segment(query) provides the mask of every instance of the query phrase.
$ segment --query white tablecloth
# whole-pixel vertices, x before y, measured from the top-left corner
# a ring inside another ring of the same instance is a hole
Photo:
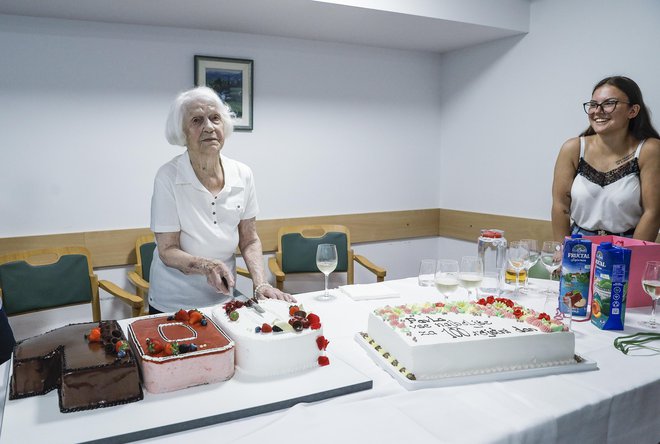
[[[397,299],[354,301],[341,291],[333,289],[334,300],[323,302],[314,299],[320,293],[309,293],[296,296],[306,309],[319,314],[323,322],[325,335],[330,341],[329,352],[373,380],[373,389],[309,404],[299,404],[289,409],[152,439],[158,443],[203,442],[232,442],[237,443],[302,441],[318,443],[355,442],[374,442],[525,443],[658,443],[660,439],[660,353],[625,355],[613,347],[613,340],[619,336],[640,331],[639,323],[648,316],[650,308],[630,309],[627,314],[625,331],[600,331],[589,323],[573,323],[577,352],[598,363],[599,370],[506,381],[408,391],[379,367],[354,339],[356,332],[366,330],[368,313],[375,307],[414,301],[439,300],[438,292],[433,287],[418,287],[416,278],[387,281],[387,288],[403,295]],[[520,303],[539,309],[543,308],[546,297],[532,294],[520,298]],[[536,288],[554,283],[532,280]]]

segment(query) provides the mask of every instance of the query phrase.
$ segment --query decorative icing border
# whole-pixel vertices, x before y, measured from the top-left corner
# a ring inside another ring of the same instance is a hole
[[[196,331],[188,325],[181,322],[170,322],[172,323],[158,324],[158,331],[160,336],[164,341],[172,343],[172,342],[185,341],[189,341],[197,339],[198,335]],[[169,339],[165,334],[163,330],[165,327],[169,327],[172,326],[181,326],[187,329],[192,333],[191,337],[175,339]]]
[[[393,328],[408,336],[412,335],[409,329],[401,319],[407,316],[425,314],[446,314],[451,313],[481,316],[497,317],[525,322],[537,328],[542,332],[547,333],[568,331],[568,327],[558,320],[551,318],[547,313],[539,313],[532,309],[524,307],[507,298],[497,298],[490,296],[476,301],[438,302],[428,302],[417,304],[409,304],[394,306],[387,306],[377,309],[372,312]]]

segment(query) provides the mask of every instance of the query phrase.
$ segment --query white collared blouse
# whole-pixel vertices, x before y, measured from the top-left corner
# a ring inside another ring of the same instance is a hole
[[[235,253],[239,240],[238,225],[241,220],[253,218],[259,211],[252,171],[245,164],[228,158],[221,154],[220,159],[224,172],[225,183],[223,189],[215,196],[204,187],[195,174],[187,150],[161,167],[156,175],[151,205],[151,230],[155,233],[180,232],[180,245],[182,250],[195,256],[222,260],[236,277]],[[166,266],[155,253],[150,274],[149,304],[162,312],[176,311],[181,308],[199,308],[218,304],[227,298],[209,286],[203,275],[186,275],[179,270]]]

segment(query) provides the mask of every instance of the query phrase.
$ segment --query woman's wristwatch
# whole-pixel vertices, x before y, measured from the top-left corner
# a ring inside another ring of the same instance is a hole
[[[271,284],[267,282],[262,282],[255,287],[254,292],[254,296],[256,299],[259,295],[263,296],[263,294],[259,291],[263,288],[273,288]]]

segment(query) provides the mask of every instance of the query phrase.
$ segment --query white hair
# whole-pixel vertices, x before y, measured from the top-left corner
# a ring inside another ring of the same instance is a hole
[[[201,86],[183,92],[178,95],[172,104],[170,108],[166,123],[165,134],[167,139],[170,144],[175,145],[186,146],[187,141],[183,127],[183,121],[188,105],[194,101],[200,99],[204,99],[213,102],[218,108],[224,128],[224,135],[225,139],[229,137],[233,131],[235,115],[227,104],[222,101],[214,90],[205,86]]]

